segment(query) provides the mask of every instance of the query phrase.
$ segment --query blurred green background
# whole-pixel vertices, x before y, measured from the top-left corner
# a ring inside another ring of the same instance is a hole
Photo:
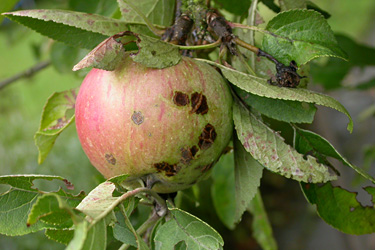
[[[46,100],[53,92],[65,90],[79,86],[84,76],[71,72],[65,65],[73,65],[81,58],[68,55],[64,65],[59,65],[59,71],[52,65],[29,78],[24,78],[0,90],[0,175],[19,174],[46,174],[63,176],[74,184],[76,192],[82,190],[89,191],[103,180],[96,170],[92,167],[81,149],[74,126],[65,131],[57,140],[54,148],[42,165],[37,164],[38,151],[34,144],[33,137],[38,128],[41,113]],[[355,237],[342,234],[322,222],[303,198],[297,183],[271,174],[266,174],[262,184],[266,208],[269,212],[276,236],[281,249],[365,249],[375,248],[374,237],[368,236]],[[345,131],[345,118],[334,111],[320,108],[312,128],[331,141],[339,150],[358,166],[374,162],[363,157],[365,150],[374,146],[374,116],[364,120],[358,119],[359,114],[374,103],[375,97],[374,88],[364,91],[351,91],[344,89],[328,92],[346,106],[356,122],[354,134],[350,135]],[[48,60],[52,46],[59,46],[29,29],[5,19],[0,27],[0,82],[5,79],[25,70],[41,61]],[[329,22],[335,32],[346,34],[357,42],[375,47],[375,0],[330,0],[315,0],[314,3],[331,14]],[[0,249],[64,249],[63,245],[46,240],[42,232],[20,237],[8,237],[0,234]],[[79,10],[81,3],[85,5],[94,4],[99,1],[50,0],[52,1],[21,1],[24,8],[66,8],[73,5]],[[356,68],[343,80],[348,86],[353,85],[357,82],[375,78],[374,66],[363,69]],[[251,244],[245,241],[249,238],[248,231],[240,229],[237,234],[237,241],[244,242],[240,249],[249,249]],[[92,7],[92,12],[104,12],[109,10]],[[318,84],[311,87],[323,91]],[[60,56],[64,57],[64,49],[53,51],[61,51]],[[352,177],[347,177],[348,182],[352,183]],[[6,187],[0,187],[0,191],[5,191]],[[245,218],[243,224],[249,221]]]

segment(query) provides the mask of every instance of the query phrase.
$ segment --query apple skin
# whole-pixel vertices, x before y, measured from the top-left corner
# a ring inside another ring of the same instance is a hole
[[[207,177],[211,168],[219,158],[231,139],[233,130],[232,107],[233,100],[228,85],[219,73],[212,67],[204,63],[184,56],[177,65],[162,69],[156,69],[148,68],[132,60],[130,56],[126,56],[113,72],[97,69],[92,69],[83,81],[76,100],[75,113],[76,125],[78,136],[84,151],[92,164],[105,178],[109,178],[124,174],[130,175],[124,183],[125,187],[132,189],[140,186],[148,179],[154,182],[152,189],[160,193],[169,193],[188,188],[200,180]]]

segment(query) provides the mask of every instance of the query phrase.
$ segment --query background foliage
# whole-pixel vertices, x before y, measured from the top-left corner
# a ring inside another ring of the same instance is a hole
[[[0,40],[0,79],[4,79],[29,67],[42,60],[51,60],[54,67],[50,67],[32,77],[18,81],[0,92],[0,142],[0,175],[34,173],[64,176],[74,183],[76,190],[90,190],[103,181],[102,177],[91,167],[80,146],[73,125],[57,141],[53,151],[41,166],[37,165],[37,151],[33,141],[33,136],[39,125],[40,113],[46,100],[52,92],[67,90],[79,86],[85,72],[73,73],[70,66],[78,62],[87,51],[73,50],[61,43],[55,43],[19,25],[5,20],[1,25]],[[356,126],[352,135],[348,135],[343,125],[346,121],[344,115],[320,107],[311,128],[326,138],[353,163],[366,168],[374,175],[374,140],[373,130],[374,126],[374,69],[370,67],[375,63],[371,48],[375,43],[374,23],[371,18],[375,13],[375,4],[370,1],[355,2],[351,1],[313,1],[320,7],[330,13],[331,17],[328,21],[334,31],[341,34],[336,36],[343,49],[349,53],[350,63],[346,63],[337,59],[322,59],[314,62],[311,66],[312,78],[314,82],[313,88],[323,91],[327,91],[346,106],[354,119]],[[348,236],[332,229],[319,219],[311,206],[307,204],[302,196],[297,183],[267,172],[262,180],[261,189],[264,201],[279,244],[281,249],[321,248],[343,248],[349,242],[351,248],[365,249],[371,247],[371,236]],[[193,207],[188,210],[207,221],[224,236],[226,245],[238,248],[257,249],[255,241],[249,237],[253,220],[250,216],[246,216],[235,231],[230,231],[221,224],[214,213],[210,213],[203,208],[213,206],[203,203],[198,207]],[[102,1],[98,0],[82,1],[21,1],[16,8],[53,8],[68,9],[116,16],[116,1]],[[44,240],[44,236],[38,233],[13,239],[0,234],[0,248],[9,249],[64,249],[63,245]],[[359,190],[361,203],[369,204],[369,196],[356,185],[360,181],[344,173],[341,184]],[[52,186],[58,187],[57,183],[50,183],[39,181],[37,187]],[[260,5],[266,20],[269,10],[262,4]],[[230,12],[239,13],[243,8],[229,9]],[[289,134],[285,134],[286,140],[292,140]],[[217,4],[226,3],[226,1],[217,1]],[[88,177],[83,182],[81,176]],[[203,197],[212,195],[201,193]]]

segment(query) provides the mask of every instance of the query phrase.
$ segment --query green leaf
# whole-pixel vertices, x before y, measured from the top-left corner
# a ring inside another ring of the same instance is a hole
[[[248,152],[261,164],[268,169],[274,172],[295,180],[300,181],[316,183],[319,182],[325,182],[337,179],[336,175],[331,175],[328,170],[324,165],[317,163],[316,159],[310,156],[306,159],[293,148],[289,145],[285,143],[282,137],[259,120],[239,102],[235,102],[233,112],[233,118],[238,137],[246,150]]]
[[[106,16],[113,16],[116,12],[118,8],[118,5],[116,0],[69,0],[69,9],[76,11],[80,11],[88,13],[94,13]]]
[[[325,89],[334,89],[340,87],[342,82],[345,77],[349,72],[351,68],[359,66],[359,67],[363,67],[371,65],[375,65],[375,48],[367,46],[363,44],[358,43],[351,38],[340,34],[335,36],[337,40],[339,45],[342,49],[348,53],[349,62],[340,60],[336,58],[331,58],[325,63],[312,63],[311,68],[311,74],[315,83],[318,83],[323,85]]]
[[[304,103],[304,102],[275,99],[273,99],[259,96],[248,93],[238,88],[234,88],[239,97],[248,105],[254,108],[261,113],[266,116],[276,120],[292,123],[312,123],[317,109],[313,104]]]
[[[48,193],[38,197],[31,210],[28,216],[27,225],[29,226],[35,223],[40,220],[48,224],[66,228],[72,227],[73,223],[70,216],[74,214],[73,209],[75,206],[68,205],[67,200],[53,193]],[[75,203],[78,204],[80,200],[76,200]]]
[[[27,234],[39,231],[52,226],[42,222],[41,221],[31,226],[27,227],[27,215],[30,211],[33,204],[36,200],[39,194],[20,190],[12,189],[5,193],[0,196],[0,233],[10,236],[14,236]]]
[[[130,231],[133,235],[135,239],[136,243],[136,246],[138,250],[149,250],[149,248],[143,239],[134,228],[132,224],[129,219],[129,218],[126,214],[123,214],[124,218],[124,221],[126,226]]]
[[[56,42],[52,44],[52,45],[50,53],[51,62],[57,71],[64,74],[68,73],[72,73],[72,67],[83,57],[81,56],[87,53],[86,49],[81,49],[76,47],[72,47],[60,42]]]
[[[268,23],[266,29],[278,36],[264,36],[262,44],[263,50],[270,54],[285,65],[289,65],[290,61],[295,60],[299,66],[315,58],[325,56],[338,57],[343,59],[347,58],[346,54],[339,47],[332,31],[327,22],[321,14],[315,11],[309,10],[291,10],[289,11],[281,12]]]
[[[139,34],[140,35],[136,35],[140,39],[137,43],[139,50],[137,54],[131,55],[134,61],[141,63],[147,67],[154,68],[164,68],[172,66],[177,64],[181,59],[181,55],[180,55],[178,47],[155,38]]]
[[[120,175],[112,177],[106,181],[108,181],[111,182],[115,184],[121,185],[128,177],[130,175],[126,174],[121,174],[123,175]]]
[[[279,0],[279,6],[280,4],[281,11],[285,11],[293,9],[302,9],[306,8],[306,0]]]
[[[76,93],[79,89],[73,89],[61,92],[56,92],[50,96],[46,103],[44,107],[40,124],[39,128],[34,137],[35,143],[38,148],[39,154],[38,159],[38,163],[41,164],[45,159],[54,145],[55,141],[62,131],[66,129],[69,125],[73,123],[74,119],[74,114],[68,114],[70,110],[74,109],[75,105]]]
[[[33,180],[59,180],[70,186],[69,182],[64,178],[57,176],[35,175],[13,175],[11,176],[0,176],[0,184],[4,184],[12,186],[10,190],[0,195],[0,233],[11,236],[22,235],[42,230],[48,228],[55,228],[55,226],[41,221],[27,227],[27,216],[30,212],[34,204],[43,193],[33,187]],[[74,196],[63,191],[59,190],[57,194],[73,200],[77,199],[81,199],[82,194]]]
[[[79,249],[86,250],[101,250],[106,249],[107,245],[107,224],[104,219],[96,223],[96,224],[89,228],[83,247]]]
[[[208,60],[199,59],[199,60],[218,67],[220,68],[225,78],[229,80],[231,83],[245,91],[258,96],[276,99],[313,103],[335,109],[345,114],[349,119],[349,123],[347,127],[348,131],[352,132],[353,128],[353,123],[352,119],[350,115],[343,105],[333,98],[329,96],[319,93],[314,92],[306,89],[298,88],[282,88],[268,84],[266,79],[261,78],[240,72],[221,65]]]
[[[19,0],[2,0],[2,1],[0,5],[0,13],[5,13],[3,12],[11,11]],[[2,22],[5,17],[0,15],[0,25]]]
[[[128,227],[125,222],[125,218],[123,214],[119,213],[116,213],[117,222],[116,223],[113,228],[113,230],[114,238],[118,240],[123,243],[128,244],[132,246],[137,247],[137,243],[136,238],[133,233]]]
[[[107,241],[107,227],[104,220],[100,220],[99,222],[94,225],[90,226],[90,225],[86,220],[76,226],[73,239],[70,242],[66,249],[67,250],[101,250],[106,249]]]
[[[368,180],[369,180],[375,184],[375,178],[371,176],[362,169],[352,164],[343,157],[326,139],[315,133],[311,131],[305,130],[294,126],[295,131],[295,135],[294,142],[296,147],[300,153],[305,154],[311,151],[317,152],[317,153],[337,159],[354,170],[359,174]]]
[[[81,12],[77,12],[65,10],[24,10],[15,12],[3,13],[3,15],[40,33],[55,40],[63,42],[75,47],[79,47],[91,49],[109,36],[110,36],[128,29],[127,23],[122,21],[95,14],[90,14]]]
[[[263,166],[258,163],[244,148],[240,141],[235,136],[234,142],[235,176],[235,194],[236,206],[234,219],[236,223],[241,220],[242,216],[257,193],[257,189],[260,185],[260,181],[262,177],[263,171]]]
[[[222,248],[224,243],[222,238],[214,229],[204,222],[198,218],[188,213],[177,208],[171,208],[170,211],[172,218],[164,224],[159,227],[155,237],[155,249],[173,250],[175,245],[176,245],[182,241],[184,241],[188,249],[210,249],[214,250]]]
[[[260,0],[260,2],[261,2],[265,5],[270,9],[276,13],[279,13],[281,10],[279,6],[275,4],[275,1],[273,0]]]
[[[251,201],[248,210],[253,216],[252,229],[254,237],[262,248],[262,249],[267,250],[274,250],[278,249],[277,244],[273,235],[272,228],[270,223],[268,219],[267,213],[264,207],[261,195],[258,189],[255,197]]]
[[[322,9],[317,5],[314,3],[310,1],[305,1],[306,3],[306,8],[309,9],[316,11],[320,13],[324,16],[325,19],[327,19],[331,17],[331,14],[326,11]]]
[[[220,160],[216,163],[211,175],[213,180],[211,188],[211,194],[215,210],[218,216],[225,226],[226,226],[230,229],[235,229],[235,213],[236,209],[235,196],[235,189],[234,166],[234,161],[233,152],[221,156]]]
[[[132,9],[127,3],[128,1],[132,5],[136,7],[140,12],[142,12],[149,21],[154,24],[158,24],[164,26],[168,26],[172,25],[173,21],[175,4],[175,0],[144,0],[140,1],[136,0],[118,0],[118,2],[123,19],[128,22],[135,22],[144,23],[143,18],[138,15],[137,12]]]
[[[220,9],[224,9],[234,14],[239,16],[243,16],[246,13],[250,6],[251,2],[252,1],[234,0],[214,0],[215,6],[220,7]]]
[[[315,204],[319,215],[324,221],[333,227],[345,233],[358,235],[375,233],[375,211],[374,207],[375,201],[375,187],[367,187],[363,189],[372,196],[372,206],[367,206],[363,207],[356,199],[357,194],[346,190],[340,187],[333,187],[331,183],[326,183],[325,185],[319,186],[315,184],[301,184],[302,189],[307,199],[311,204]]]
[[[46,229],[45,234],[48,239],[56,241],[56,242],[68,245],[71,240],[73,239],[74,235],[74,230],[72,229]]]
[[[50,181],[55,180],[68,181],[62,177],[58,176],[42,175],[6,175],[4,176],[0,176],[0,184],[6,184],[18,189],[30,191],[37,191],[37,189],[32,187],[34,186],[33,181],[43,179],[41,180],[46,180]]]
[[[78,224],[75,228],[74,232],[74,236],[65,250],[79,250],[83,249],[83,246],[85,241],[87,237],[88,226],[89,224],[88,222],[84,220],[83,222]]]

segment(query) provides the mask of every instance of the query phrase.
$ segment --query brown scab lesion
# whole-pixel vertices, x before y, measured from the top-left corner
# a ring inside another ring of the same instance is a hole
[[[154,164],[154,166],[158,172],[164,172],[167,177],[169,177],[173,176],[177,174],[181,168],[181,167],[176,164],[169,164],[165,162],[160,162],[162,163],[158,163]]]
[[[207,100],[206,96],[201,93],[198,93],[196,92],[191,95],[191,104],[192,110],[189,112],[203,115],[206,114],[208,111],[208,107]]]
[[[178,91],[177,90],[174,94],[173,99],[174,104],[176,104],[178,106],[184,106],[188,105],[190,101],[189,102],[189,98],[188,94]]]
[[[197,146],[194,145],[193,147],[189,148],[181,148],[181,163],[187,165],[185,164],[189,164],[191,160],[193,160],[195,155],[197,154],[198,150],[199,150]]]
[[[105,158],[108,163],[112,165],[115,165],[116,163],[116,158],[111,154],[107,154],[109,153],[105,154]]]
[[[133,115],[131,117],[132,121],[137,125],[139,125],[143,123],[144,121],[144,117],[141,111],[134,111]]]
[[[212,125],[208,123],[204,128],[203,131],[199,137],[199,141],[198,144],[199,148],[203,150],[209,148],[214,142],[217,136],[215,129]]]

